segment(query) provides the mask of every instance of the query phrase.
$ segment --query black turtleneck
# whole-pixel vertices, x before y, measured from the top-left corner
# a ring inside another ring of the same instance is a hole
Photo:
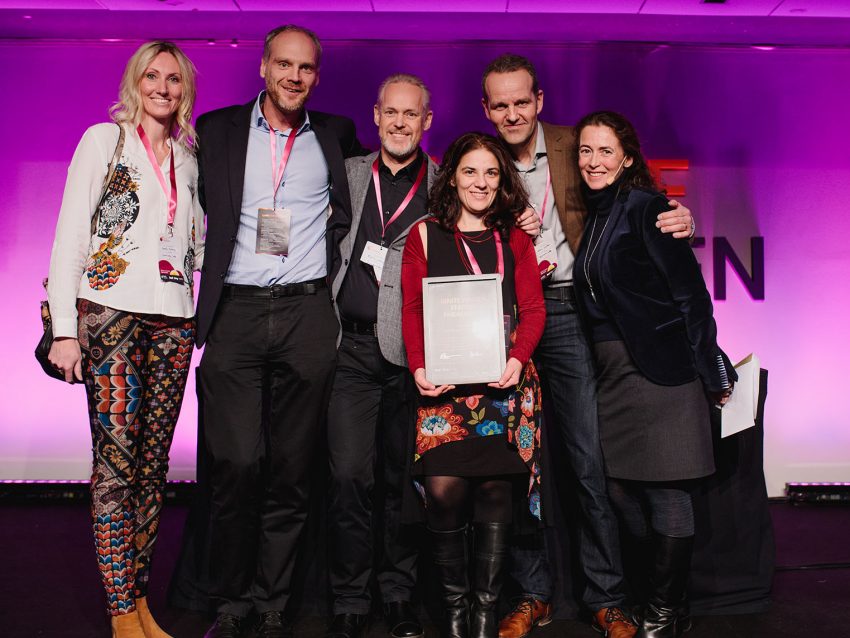
[[[593,342],[623,340],[605,301],[605,292],[600,276],[602,245],[608,238],[612,230],[609,216],[618,197],[622,199],[622,180],[618,180],[602,189],[594,190],[582,182],[581,192],[588,211],[588,217],[585,224],[586,237],[576,258],[574,269],[574,280],[578,293],[583,297],[586,318]],[[591,284],[595,299],[591,294]]]

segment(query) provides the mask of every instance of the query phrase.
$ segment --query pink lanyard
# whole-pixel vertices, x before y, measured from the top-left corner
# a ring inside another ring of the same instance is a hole
[[[285,145],[284,150],[277,168],[275,165],[276,153],[276,138],[274,129],[269,125],[270,143],[271,161],[273,181],[273,207],[275,197],[281,183],[289,157],[293,147],[297,133],[296,129],[293,127]]]
[[[137,132],[142,142],[154,171],[161,186],[168,199],[168,226],[173,227],[175,218],[177,202],[177,191],[175,170],[174,153],[173,144],[170,156],[170,193],[163,174],[158,163],[150,142],[141,124],[137,125]]]
[[[372,165],[372,174],[376,197],[379,219],[382,229],[382,240],[383,240],[387,227],[397,219],[411,202],[423,180],[427,166],[427,161],[423,159],[422,164],[412,187],[395,212],[388,221],[384,222],[383,217],[383,209],[378,167],[380,159],[376,157]]]
[[[483,274],[479,264],[468,245],[460,232],[456,227],[455,232],[456,241],[458,238],[463,247],[467,258],[474,275],[478,275]],[[495,227],[492,231],[494,240],[496,245],[497,259],[497,267],[500,277],[504,279],[504,262],[502,242],[499,231]]]
[[[546,212],[546,208],[548,200],[549,192],[551,185],[551,175],[550,170],[548,164],[547,165],[546,185],[545,190],[544,197],[539,215],[541,226]]]

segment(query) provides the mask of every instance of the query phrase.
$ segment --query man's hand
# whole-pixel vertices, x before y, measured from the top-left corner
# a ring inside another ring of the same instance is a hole
[[[656,227],[660,229],[662,233],[672,233],[674,238],[681,239],[688,239],[692,238],[695,232],[695,224],[690,211],[687,207],[675,200],[670,200],[669,203],[674,209],[660,214],[657,217]]]
[[[81,352],[78,340],[73,338],[55,338],[48,355],[48,359],[53,366],[64,374],[66,382],[71,383],[75,381],[82,381],[82,372],[81,363],[82,359]]]
[[[417,388],[422,396],[436,397],[446,392],[454,389],[455,385],[446,385],[436,386],[426,378],[424,368],[418,368],[414,373],[414,378]]]
[[[511,357],[507,362],[502,376],[498,382],[489,383],[488,386],[491,387],[503,389],[509,387],[516,386],[519,382],[520,375],[522,370],[522,364],[515,358]]]
[[[533,238],[535,238],[539,235],[541,227],[540,219],[536,212],[533,208],[529,207],[517,218],[516,225],[520,230],[525,232]]]

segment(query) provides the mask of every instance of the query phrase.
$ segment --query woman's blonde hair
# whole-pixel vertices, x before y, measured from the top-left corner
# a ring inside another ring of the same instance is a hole
[[[182,86],[182,95],[177,109],[174,115],[171,136],[189,150],[193,149],[196,143],[196,133],[191,121],[196,91],[195,77],[196,71],[194,64],[175,44],[167,41],[151,41],[140,46],[127,63],[120,85],[118,101],[110,107],[109,114],[113,121],[120,124],[139,125],[143,112],[142,98],[139,86],[144,73],[157,55],[164,52],[173,55],[177,62],[180,70]]]

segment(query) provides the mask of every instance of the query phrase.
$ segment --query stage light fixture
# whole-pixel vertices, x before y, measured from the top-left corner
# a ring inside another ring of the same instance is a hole
[[[786,486],[786,494],[790,502],[795,503],[850,503],[850,483],[844,482],[788,482]]]

